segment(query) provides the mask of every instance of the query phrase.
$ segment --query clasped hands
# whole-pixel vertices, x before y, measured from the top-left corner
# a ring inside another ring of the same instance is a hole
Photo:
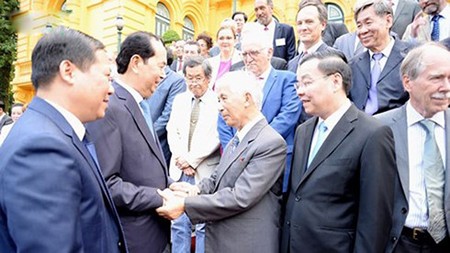
[[[163,199],[163,206],[156,209],[157,213],[161,216],[167,219],[172,220],[177,218],[183,214],[185,210],[184,202],[186,197],[192,196],[196,196],[200,192],[198,187],[190,184],[186,182],[175,182],[170,185],[168,189],[161,190],[157,190]]]
[[[190,176],[195,176],[195,171],[191,165],[187,162],[187,160],[182,157],[178,157],[176,158],[175,159],[175,165],[181,170],[182,170],[185,175]]]

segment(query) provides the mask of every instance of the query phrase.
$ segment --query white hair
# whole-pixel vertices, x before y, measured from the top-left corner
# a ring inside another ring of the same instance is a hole
[[[261,110],[262,104],[262,99],[263,95],[261,87],[259,86],[256,78],[251,74],[247,72],[243,71],[233,71],[224,74],[221,78],[217,80],[216,85],[216,91],[219,91],[220,89],[227,88],[234,94],[240,95],[244,95],[249,92],[258,110]]]

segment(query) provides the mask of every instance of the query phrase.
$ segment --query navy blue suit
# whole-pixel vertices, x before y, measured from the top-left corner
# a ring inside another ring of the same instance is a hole
[[[186,85],[185,81],[183,77],[166,66],[165,70],[166,76],[159,84],[153,95],[149,98],[147,100],[150,106],[154,129],[159,139],[166,161],[168,166],[170,162],[171,154],[167,140],[167,135],[166,126],[169,119],[172,108],[172,104],[174,99],[176,95],[185,91],[186,91]]]
[[[409,98],[408,93],[404,90],[399,70],[401,63],[409,50],[410,47],[408,43],[396,39],[391,52],[377,82],[377,91],[378,105],[379,107],[377,113],[383,112],[395,108],[399,107],[405,103]],[[369,92],[371,76],[369,51],[365,51],[355,56],[349,63],[352,70],[352,86],[350,92],[350,98],[358,109],[364,110],[367,102]]]
[[[88,151],[64,117],[51,105],[39,97],[35,97],[24,114],[11,131],[8,138],[0,149],[1,156],[0,171],[0,252],[97,252],[101,253],[120,252],[126,252],[123,235],[118,216],[100,171]]]
[[[295,38],[293,27],[289,25],[281,23],[276,22],[275,29],[273,45],[273,56],[285,59],[288,62],[295,57],[296,53]]]
[[[296,81],[296,76],[292,72],[277,70],[272,68],[272,69],[264,86],[263,91],[262,112],[271,127],[275,129],[285,140],[287,144],[287,157],[286,168],[287,170],[286,177],[289,173],[291,156],[294,139],[295,129],[301,110],[301,102],[296,93],[294,85]],[[221,115],[219,115],[218,124],[219,137],[222,147],[225,148],[227,143],[232,139],[236,132],[234,128],[227,126]]]

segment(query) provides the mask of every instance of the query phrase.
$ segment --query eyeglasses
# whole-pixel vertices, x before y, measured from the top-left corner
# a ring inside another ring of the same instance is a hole
[[[250,50],[242,52],[241,51],[241,56],[242,58],[246,58],[247,56],[251,56],[249,57],[254,58],[258,56],[265,48],[262,48],[258,50]]]
[[[186,77],[185,79],[187,83],[191,83],[191,84],[195,83],[198,84],[202,83],[205,79],[204,77],[197,76],[195,77]]]
[[[318,81],[322,79],[325,79],[334,74],[335,73],[332,73],[325,75],[316,79],[308,79],[304,81],[297,82],[295,85],[296,89],[305,88],[307,88],[313,85]]]

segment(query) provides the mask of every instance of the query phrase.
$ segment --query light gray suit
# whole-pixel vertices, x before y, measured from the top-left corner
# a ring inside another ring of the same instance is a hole
[[[403,106],[389,111],[376,116],[382,123],[390,127],[393,133],[395,142],[396,160],[400,182],[396,189],[393,216],[393,226],[389,235],[390,239],[385,252],[393,252],[400,236],[409,210],[408,204],[409,196],[409,164],[408,147],[407,124],[406,105]],[[448,108],[445,112],[445,133],[446,159],[447,171],[445,181],[445,195],[444,200],[446,220],[450,221],[450,173],[448,173],[448,168],[450,164],[450,128],[448,127],[450,123],[450,111]],[[450,232],[450,222],[447,223],[447,231]]]
[[[356,32],[352,32],[343,35],[336,39],[335,43],[334,43],[333,47],[339,50],[344,53],[348,61],[349,61],[356,55],[362,52],[363,52],[364,48],[360,42],[358,40],[358,43],[355,50],[355,44],[357,39],[357,35]]]
[[[206,222],[206,233],[205,252],[259,252],[278,253],[281,210],[281,176],[285,167],[286,151],[286,144],[282,137],[272,128],[268,124],[264,118],[257,123],[253,126],[233,152],[232,152],[229,144],[225,150],[218,166],[210,178],[203,179],[198,185],[201,190],[201,195],[186,198],[185,203],[186,213],[194,224]]]
[[[402,38],[407,26],[411,23],[412,23],[415,17],[421,10],[419,5],[417,1],[407,0],[399,0],[398,3],[394,17],[393,26],[392,24],[391,31],[392,31],[396,33],[400,39]]]

